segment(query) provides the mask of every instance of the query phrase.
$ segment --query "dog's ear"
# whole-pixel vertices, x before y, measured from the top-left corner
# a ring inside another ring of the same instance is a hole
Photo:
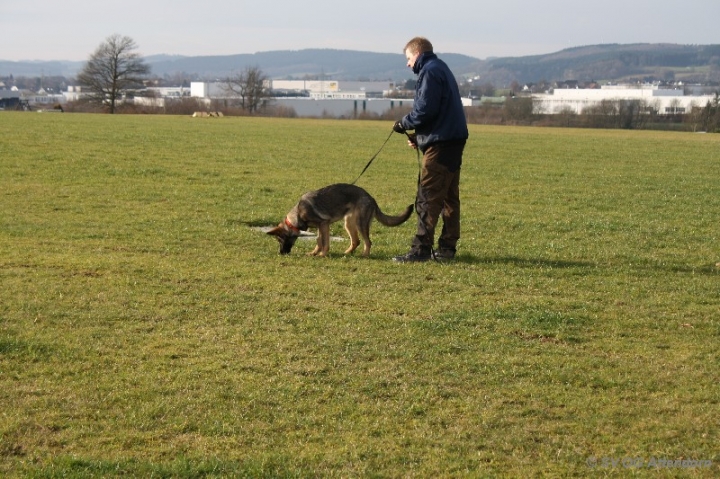
[[[283,225],[279,225],[274,228],[268,231],[267,233],[268,235],[272,235],[280,237],[285,235],[286,234],[285,230],[286,229],[281,226]]]

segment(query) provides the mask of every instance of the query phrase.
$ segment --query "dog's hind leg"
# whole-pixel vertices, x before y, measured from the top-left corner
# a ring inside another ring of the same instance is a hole
[[[350,254],[354,252],[359,245],[360,242],[358,234],[357,220],[354,216],[350,215],[345,217],[345,228],[350,238],[351,243],[347,250],[343,254]]]
[[[362,220],[358,226],[359,231],[364,243],[363,256],[365,257],[369,257],[372,243],[370,239],[370,227],[372,220],[372,216],[367,217]]]

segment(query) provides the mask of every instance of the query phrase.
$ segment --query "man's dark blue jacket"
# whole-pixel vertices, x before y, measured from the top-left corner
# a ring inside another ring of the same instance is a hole
[[[402,126],[408,130],[416,130],[418,147],[423,151],[432,144],[442,142],[452,142],[466,140],[468,136],[467,123],[457,82],[449,67],[432,52],[424,52],[417,59],[412,71],[418,75],[414,102],[412,111],[401,119]]]

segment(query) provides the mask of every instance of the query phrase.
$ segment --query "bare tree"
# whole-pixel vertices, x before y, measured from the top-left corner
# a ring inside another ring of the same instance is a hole
[[[95,100],[108,107],[110,113],[115,113],[118,101],[129,88],[140,85],[144,77],[150,73],[150,68],[138,53],[133,52],[137,49],[136,43],[130,37],[113,34],[102,43],[91,56],[77,77],[77,81],[88,90],[91,100]]]
[[[244,71],[234,76],[227,79],[227,89],[230,94],[237,95],[240,99],[240,106],[245,110],[251,113],[257,111],[262,105],[263,100],[269,96],[268,88],[267,84],[268,78],[259,67],[246,67]]]

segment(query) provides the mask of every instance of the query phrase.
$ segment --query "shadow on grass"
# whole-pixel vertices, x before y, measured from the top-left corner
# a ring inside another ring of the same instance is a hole
[[[539,258],[523,258],[515,256],[501,256],[497,257],[483,256],[477,256],[470,254],[459,254],[453,262],[475,264],[479,263],[486,264],[512,265],[523,268],[593,268],[597,266],[596,263],[580,261],[554,260]]]
[[[641,269],[651,269],[662,270],[674,273],[679,273],[703,275],[720,275],[720,268],[714,264],[703,265],[699,266],[681,265],[669,265],[661,264],[655,265],[651,264],[641,265]]]
[[[485,257],[481,257],[469,254],[461,254],[456,257],[455,262],[474,264],[480,263],[485,264],[490,264],[511,265],[523,268],[555,268],[559,269],[566,268],[594,268],[598,267],[598,263],[583,261],[553,260],[538,258],[523,258],[515,256]],[[677,264],[669,264],[648,263],[636,265],[639,269],[648,269],[664,271],[674,273],[682,273],[704,275],[720,275],[720,268],[715,264],[709,264],[697,266]]]
[[[509,265],[525,268],[595,268],[597,264],[590,262],[552,260],[533,258],[505,257],[481,257],[470,254],[459,254],[452,260],[431,260],[419,264],[438,264],[442,265],[465,264]],[[395,256],[404,254],[407,251],[403,250],[395,254],[377,254],[371,253],[370,260],[374,260],[385,261],[392,260]],[[341,254],[334,255],[330,256],[346,256]],[[360,256],[356,254],[351,256]]]
[[[598,268],[598,263],[586,261],[576,261],[556,259],[532,258],[526,258],[515,256],[479,256],[460,252],[452,261],[430,261],[434,263],[447,265],[460,263],[465,264],[510,265],[522,268],[545,268],[558,269],[581,268]],[[645,263],[635,265],[639,268],[661,270],[669,272],[708,275],[720,275],[720,263],[695,266],[688,265],[670,264]],[[248,221],[238,220],[228,220],[228,224],[240,224],[256,230],[273,227],[278,224],[275,220],[261,219]],[[372,253],[369,259],[385,261],[392,260],[395,254],[386,254],[376,255]],[[314,229],[303,235],[307,239],[313,239],[317,236]],[[330,257],[345,257],[345,255],[332,251]],[[347,240],[343,237],[333,237],[334,240]],[[405,251],[398,251],[398,256]],[[349,256],[360,256],[357,254]]]
[[[282,218],[274,218],[272,219],[258,219],[249,221],[237,220],[226,220],[227,225],[242,225],[251,228],[273,227],[277,225],[282,221]]]

